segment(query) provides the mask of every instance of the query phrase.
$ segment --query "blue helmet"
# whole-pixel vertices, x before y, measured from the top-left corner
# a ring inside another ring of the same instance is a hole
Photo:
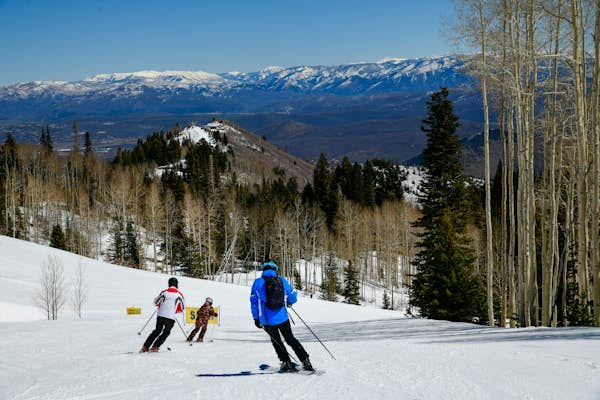
[[[268,261],[263,262],[261,266],[263,270],[270,269],[272,269],[277,272],[278,270],[278,266],[275,262],[271,260],[266,260]]]

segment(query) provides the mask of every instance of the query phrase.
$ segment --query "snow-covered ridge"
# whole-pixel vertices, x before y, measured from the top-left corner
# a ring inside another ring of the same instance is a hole
[[[198,143],[202,140],[204,140],[210,145],[215,148],[216,142],[212,135],[206,130],[199,126],[192,125],[192,126],[186,128],[177,135],[174,139],[182,143],[187,140],[191,141],[194,144]]]
[[[149,70],[133,72],[100,74],[75,82],[53,81],[35,81],[0,87],[0,99],[25,98],[40,96],[71,96],[116,93],[119,97],[125,94],[140,95],[147,88],[165,91],[183,90],[198,91],[209,95],[229,93],[232,97],[240,90],[280,91],[289,89],[310,92],[367,92],[399,89],[401,85],[418,81],[425,81],[435,75],[444,72],[452,73],[463,64],[458,57],[451,56],[410,59],[388,58],[376,62],[329,66],[305,66],[287,67],[269,66],[259,71],[246,73],[237,71],[219,74],[202,71],[159,71]]]
[[[184,85],[191,84],[218,82],[224,81],[224,79],[218,75],[202,71],[156,71],[151,70],[147,71],[142,71],[127,73],[100,74],[87,78],[82,82],[109,83],[127,81],[134,81],[152,84],[161,84],[166,85],[176,83]]]

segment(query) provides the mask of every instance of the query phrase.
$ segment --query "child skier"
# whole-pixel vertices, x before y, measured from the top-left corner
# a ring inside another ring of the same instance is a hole
[[[197,342],[203,342],[203,339],[207,330],[208,321],[211,316],[218,316],[213,307],[212,308],[213,298],[207,297],[204,304],[200,307],[197,313],[196,318],[196,323],[195,327],[190,334],[187,339],[188,343],[192,341],[196,333],[201,329]]]
[[[150,334],[146,340],[140,352],[157,352],[169,335],[174,324],[178,314],[183,312],[185,308],[184,303],[184,298],[182,293],[178,291],[178,282],[175,277],[171,277],[168,281],[169,288],[163,291],[154,299],[154,303],[158,308],[156,327]]]
[[[285,278],[277,276],[278,265],[271,259],[262,264],[262,276],[256,279],[253,284],[250,297],[251,309],[255,325],[258,329],[264,329],[269,335],[274,348],[281,363],[280,372],[292,372],[297,371],[296,365],[292,363],[289,355],[281,339],[280,332],[288,345],[292,348],[302,364],[304,370],[314,371],[309,359],[309,356],[301,344],[293,335],[287,312],[286,304],[289,306],[297,302],[297,292],[293,290]]]

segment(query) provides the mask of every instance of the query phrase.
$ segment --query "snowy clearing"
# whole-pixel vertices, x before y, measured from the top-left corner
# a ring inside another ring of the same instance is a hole
[[[310,354],[313,365],[325,374],[308,376],[289,374],[237,375],[243,371],[259,372],[259,364],[278,365],[275,353],[265,333],[255,328],[250,314],[247,287],[181,277],[179,286],[190,306],[199,306],[206,296],[211,296],[221,308],[221,326],[208,333],[215,340],[189,347],[176,324],[159,354],[137,354],[154,321],[138,336],[139,331],[153,311],[152,298],[165,287],[169,276],[115,266],[31,243],[0,236],[0,399],[179,399],[401,399],[600,399],[600,328],[536,328],[512,330],[495,329],[474,325],[405,318],[398,312],[326,302],[301,296],[295,308],[337,358],[333,360],[296,317],[293,330]],[[40,266],[50,254],[57,255],[64,266],[65,283],[70,286],[80,263],[85,266],[90,294],[81,320],[77,319],[67,303],[58,321],[47,321],[33,302],[39,287]],[[130,306],[142,307],[142,315],[127,316],[124,310]],[[224,375],[210,377],[196,375]]]

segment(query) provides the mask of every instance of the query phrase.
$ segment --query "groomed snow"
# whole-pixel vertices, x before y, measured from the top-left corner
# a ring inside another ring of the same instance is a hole
[[[179,133],[175,139],[182,143],[186,140],[190,140],[194,144],[199,143],[203,139],[210,145],[213,147],[216,146],[216,142],[210,133],[205,130],[199,126],[191,126],[186,128]]]
[[[211,333],[215,341],[189,347],[176,325],[163,348],[170,347],[172,351],[149,355],[136,353],[151,327],[138,336],[138,332],[153,311],[152,299],[166,284],[168,276],[111,265],[27,242],[0,236],[0,306],[3,310],[0,326],[0,399],[61,399],[349,399],[600,399],[600,328],[586,328],[501,330],[466,324],[404,318],[398,312],[326,302],[301,296],[295,308],[338,359],[333,361],[297,317],[294,332],[310,354],[314,366],[325,374],[308,376],[285,374],[211,377],[197,377],[198,374],[231,374],[243,371],[256,371],[261,363],[278,364],[266,334],[253,326],[248,303],[248,288],[227,284],[180,277],[180,287],[189,305],[199,305],[206,296],[211,296],[221,308],[221,326]],[[40,267],[49,254],[57,255],[64,266],[66,282],[71,282],[80,264],[84,266],[89,284],[89,300],[82,320],[76,319],[67,306],[58,321],[38,320],[33,299],[38,287]],[[142,315],[126,316],[127,306],[142,306]]]

